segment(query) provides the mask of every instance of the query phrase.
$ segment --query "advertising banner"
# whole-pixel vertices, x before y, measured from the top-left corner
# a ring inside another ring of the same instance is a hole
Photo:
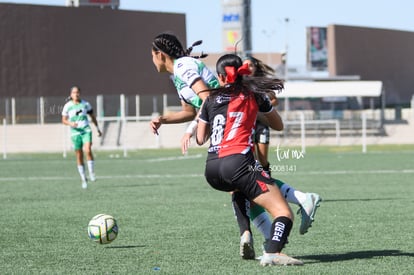
[[[222,30],[223,52],[232,52],[239,51],[243,52],[243,43],[237,43],[241,41],[243,34],[243,0],[222,0],[222,7],[223,11],[222,16]]]
[[[307,63],[308,69],[321,71],[322,70],[327,70],[327,62],[328,58],[327,49],[328,45],[327,44],[327,27],[307,27]]]

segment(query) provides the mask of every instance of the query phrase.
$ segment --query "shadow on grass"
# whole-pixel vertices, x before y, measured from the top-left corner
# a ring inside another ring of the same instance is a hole
[[[142,248],[147,246],[145,245],[124,245],[122,246],[108,246],[104,248],[109,249],[125,249],[138,248]]]
[[[414,257],[414,253],[409,253],[398,250],[368,250],[366,251],[356,251],[340,254],[332,254],[312,255],[298,256],[299,259],[304,260],[308,259],[315,260],[310,262],[327,262],[344,261],[358,259],[367,259],[377,257],[388,257],[403,256]]]

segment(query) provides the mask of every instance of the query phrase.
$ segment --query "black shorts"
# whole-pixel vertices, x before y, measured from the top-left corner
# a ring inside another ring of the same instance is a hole
[[[239,191],[245,194],[249,199],[253,199],[260,195],[268,191],[267,184],[273,184],[273,179],[269,177],[266,173],[257,168],[255,164],[255,160],[251,151],[245,155],[243,154],[236,154],[221,158],[217,158],[214,154],[210,154],[206,161],[205,176],[208,183],[215,189],[222,191]]]
[[[266,125],[257,120],[253,139],[254,141],[254,143],[269,144],[270,139],[270,135],[269,130],[270,128]]]

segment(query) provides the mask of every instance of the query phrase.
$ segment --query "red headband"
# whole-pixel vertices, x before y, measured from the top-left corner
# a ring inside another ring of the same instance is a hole
[[[238,75],[250,75],[251,73],[251,72],[247,63],[244,64],[236,70],[234,66],[227,66],[225,67],[226,77],[226,82],[230,84],[230,83],[234,83],[234,82],[237,78]]]

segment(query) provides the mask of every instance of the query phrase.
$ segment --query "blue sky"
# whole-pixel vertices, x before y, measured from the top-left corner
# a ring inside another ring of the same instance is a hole
[[[345,1],[325,0],[291,0],[287,1],[273,0],[252,0],[252,40],[253,52],[283,52],[287,41],[289,52],[289,64],[297,66],[305,66],[306,62],[306,26],[326,26],[330,24],[335,24],[400,30],[414,32],[414,1],[404,0],[349,0]],[[201,39],[203,40],[203,45],[197,48],[207,53],[220,52],[222,48],[221,33],[221,0],[121,0],[121,9],[126,10],[157,11],[163,12],[186,13],[188,43]],[[65,0],[0,0],[0,2],[64,6]],[[285,18],[289,18],[289,23],[285,24]]]

